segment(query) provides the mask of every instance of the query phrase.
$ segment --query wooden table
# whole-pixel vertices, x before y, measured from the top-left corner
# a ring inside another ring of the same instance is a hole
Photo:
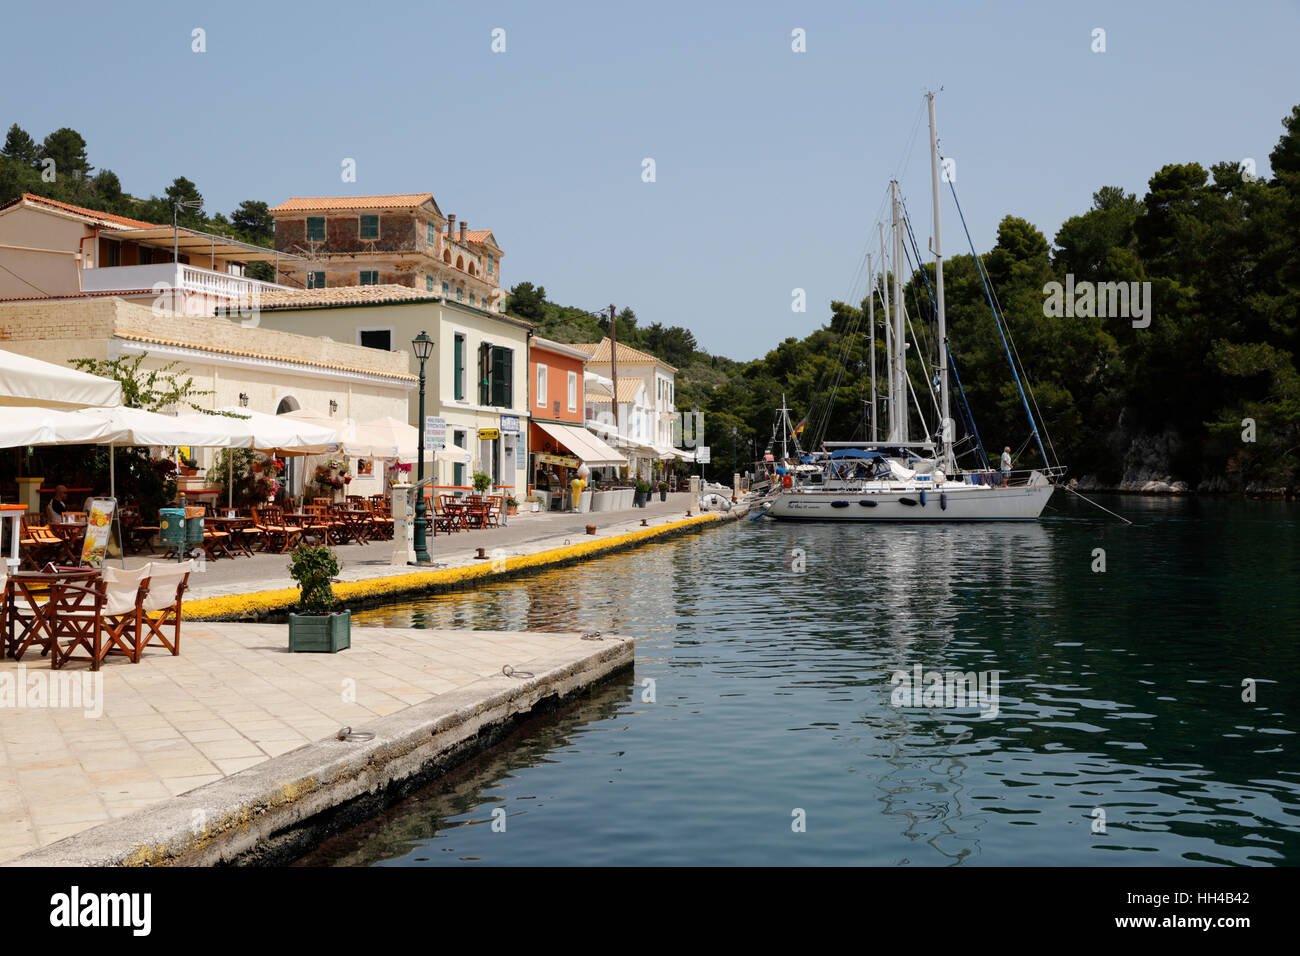
[[[47,656],[51,648],[53,637],[46,618],[49,601],[38,602],[35,590],[46,591],[51,583],[68,582],[91,583],[99,577],[99,571],[92,569],[65,571],[21,571],[9,575],[5,580],[0,614],[3,618],[0,633],[4,640],[4,654],[19,660],[32,644],[40,644],[43,656]]]
[[[344,535],[353,537],[358,544],[367,544],[370,532],[370,520],[373,514],[367,509],[334,509],[333,515],[342,523]]]
[[[205,516],[205,524],[211,524],[218,530],[227,532],[230,536],[224,552],[232,556],[239,551],[252,558],[253,554],[246,535],[246,530],[254,525],[253,518],[246,516]]]
[[[64,547],[53,563],[71,563],[77,561],[80,557],[79,550],[85,536],[87,526],[85,521],[65,521],[61,522],[52,522],[48,526],[52,532],[64,540]]]
[[[286,524],[299,530],[299,541],[310,532],[319,532],[324,536],[324,545],[331,545],[329,524],[322,521],[321,517],[314,514],[302,512],[282,514]]]

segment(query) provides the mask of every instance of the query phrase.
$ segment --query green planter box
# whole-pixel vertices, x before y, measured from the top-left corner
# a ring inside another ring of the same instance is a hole
[[[289,614],[289,652],[322,652],[333,653],[350,647],[350,610],[325,615]]]

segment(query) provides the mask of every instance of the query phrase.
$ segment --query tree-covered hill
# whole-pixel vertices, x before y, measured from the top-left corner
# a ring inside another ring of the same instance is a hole
[[[1207,490],[1295,487],[1300,458],[1300,379],[1295,362],[1300,321],[1300,105],[1282,122],[1283,132],[1270,157],[1271,179],[1254,178],[1235,162],[1170,164],[1153,173],[1142,198],[1109,185],[1096,191],[1090,208],[1064,222],[1051,243],[1028,221],[1010,214],[1001,221],[995,246],[981,256],[1060,461],[1076,476],[1095,476],[1101,485],[1138,484],[1152,477],[1172,477]],[[688,330],[655,324],[642,328],[630,308],[619,314],[618,340],[657,355],[679,368],[677,396],[680,408],[700,405],[717,476],[731,474],[733,432],[741,469],[766,445],[784,391],[797,418],[808,413],[811,433],[824,418],[827,439],[866,437],[869,375],[863,303],[833,303],[828,323],[802,339],[788,338],[760,359],[739,363],[701,350]],[[992,458],[1006,445],[1023,450],[1018,462],[1030,466],[1040,461],[973,256],[956,255],[945,263],[945,298],[951,348],[980,435]],[[1068,277],[1075,283],[1150,282],[1151,324],[1137,329],[1129,318],[1056,318],[1045,315],[1046,285]],[[597,340],[608,324],[584,311],[547,303],[544,288],[521,282],[508,299],[510,311],[536,323],[540,334],[565,342]],[[907,306],[931,362],[937,354],[932,311],[920,272],[905,284]],[[913,382],[925,382],[918,356],[909,356]],[[882,361],[877,389],[884,392]]]

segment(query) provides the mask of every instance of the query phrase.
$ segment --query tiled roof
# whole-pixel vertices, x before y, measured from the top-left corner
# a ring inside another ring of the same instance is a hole
[[[398,194],[346,197],[292,197],[279,205],[270,208],[269,212],[315,211],[320,210],[349,209],[360,210],[382,208],[416,207],[433,198],[432,193]]]
[[[227,347],[178,339],[171,339],[150,333],[141,333],[119,329],[114,332],[115,337],[144,343],[185,348],[228,355],[259,359],[376,376],[400,381],[417,382],[417,376],[402,372],[394,372],[339,363],[297,358],[287,358],[282,355]]]
[[[145,289],[131,290],[127,289],[96,292],[83,292],[61,295],[49,295],[18,297],[10,297],[0,298],[0,302],[39,301],[90,298],[97,297],[116,297],[127,298],[140,295],[150,295],[155,297],[158,293],[153,289]]]
[[[366,305],[411,302],[432,302],[441,300],[440,295],[397,284],[354,286],[301,290],[261,291],[258,306],[267,310],[309,308],[333,306]]]
[[[70,204],[29,193],[23,195],[1,206],[0,211],[4,210],[23,202],[28,202],[91,219],[101,223],[118,225],[134,228],[156,228],[154,224]]]
[[[500,251],[500,247],[491,231],[489,230],[466,230],[465,237],[465,242],[480,245],[488,245]]]
[[[676,368],[650,354],[620,343],[617,347],[617,360],[620,365],[659,365],[676,373]],[[610,340],[606,337],[598,343],[575,343],[572,347],[585,352],[590,356],[589,362],[597,364],[610,364]]]
[[[640,379],[634,378],[622,379],[618,382],[618,390],[619,402],[629,404],[634,403],[638,392],[644,384]],[[598,382],[589,382],[585,384],[586,401],[596,404],[610,404],[610,389]]]

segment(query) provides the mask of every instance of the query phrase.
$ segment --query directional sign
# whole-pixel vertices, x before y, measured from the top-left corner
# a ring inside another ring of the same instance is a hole
[[[493,428],[483,428],[478,429],[477,436],[480,440],[494,440],[500,438],[500,433],[499,429]]]
[[[446,418],[437,416],[425,416],[425,430],[424,443],[426,448],[433,449],[443,449],[446,444]]]

